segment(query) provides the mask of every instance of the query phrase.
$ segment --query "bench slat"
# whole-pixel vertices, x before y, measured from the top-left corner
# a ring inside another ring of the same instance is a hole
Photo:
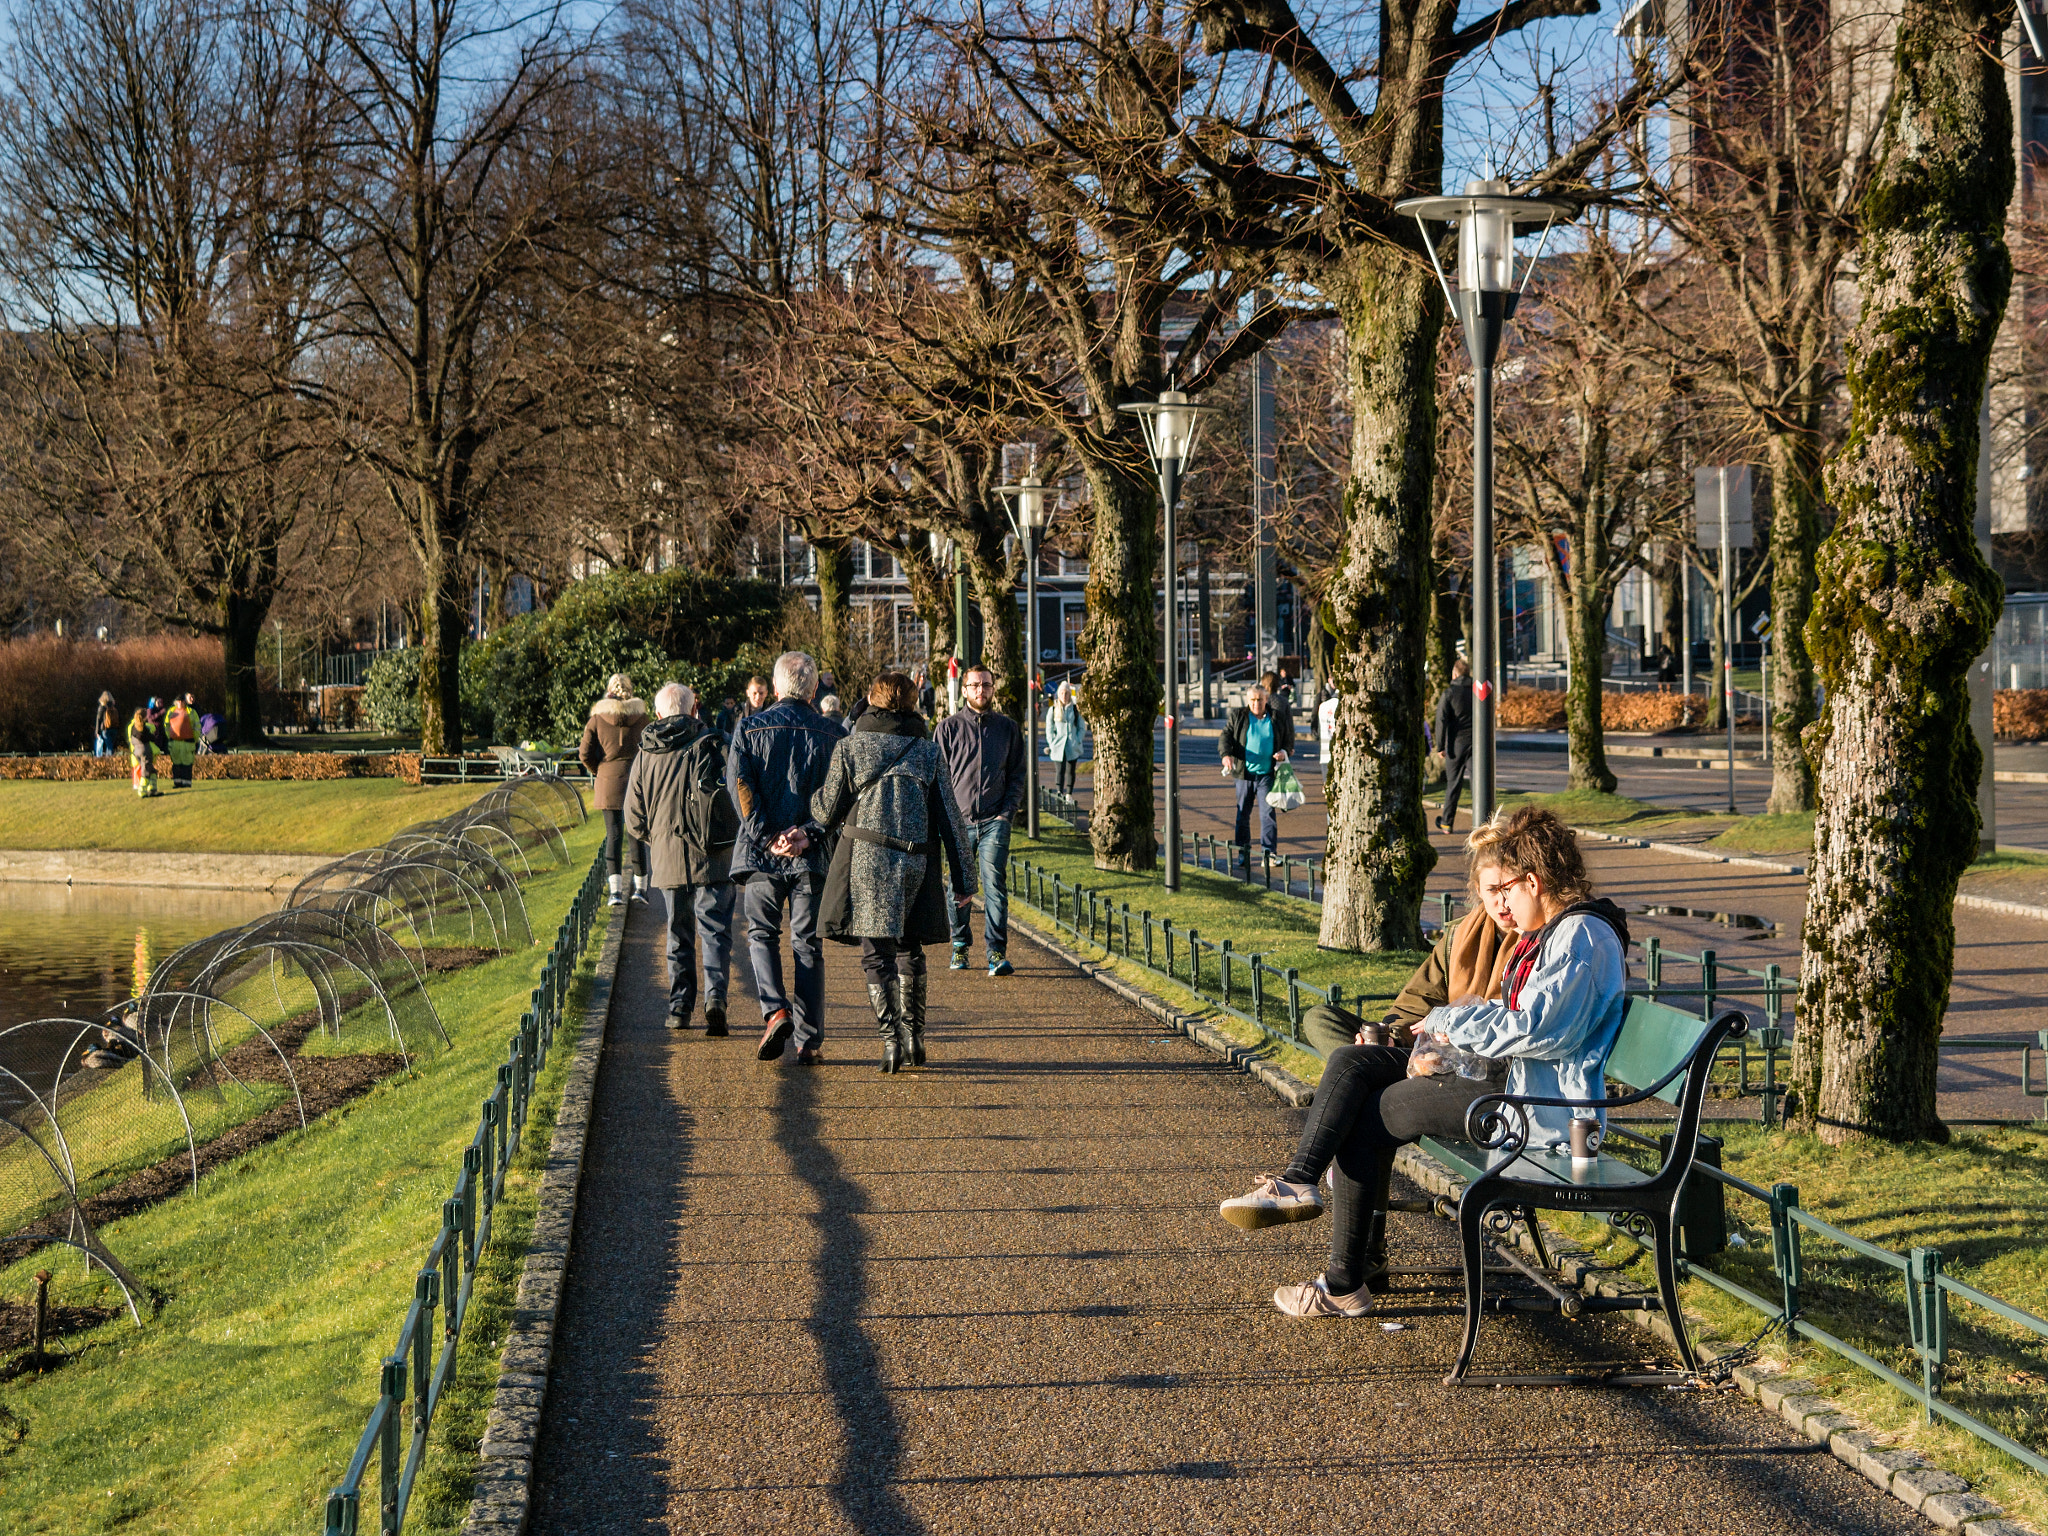
[[[1656,1082],[1690,1057],[1711,1025],[1706,1019],[1640,997],[1630,1002],[1623,1025],[1605,1065],[1606,1076],[1634,1090]],[[1685,1087],[1685,1078],[1680,1076],[1655,1096],[1676,1105]]]

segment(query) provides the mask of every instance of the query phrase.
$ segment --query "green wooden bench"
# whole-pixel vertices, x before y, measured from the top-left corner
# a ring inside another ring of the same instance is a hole
[[[1710,1021],[1640,997],[1632,1000],[1605,1067],[1606,1078],[1628,1091],[1591,1102],[1502,1094],[1477,1099],[1467,1115],[1467,1141],[1423,1137],[1418,1146],[1466,1183],[1458,1208],[1466,1299],[1466,1333],[1447,1385],[1666,1385],[1698,1374],[1699,1365],[1685,1327],[1677,1290],[1677,1232],[1679,1209],[1698,1151],[1701,1108],[1715,1054],[1723,1043],[1746,1032],[1747,1021],[1732,1011]],[[1660,1307],[1671,1326],[1684,1371],[1475,1377],[1469,1371],[1486,1305],[1484,1253],[1493,1242],[1501,1257],[1547,1292],[1542,1298],[1496,1297],[1491,1310],[1553,1312],[1569,1316]],[[1548,1209],[1607,1216],[1623,1229],[1648,1238],[1654,1249],[1659,1297],[1589,1297],[1560,1287],[1541,1271],[1551,1268],[1536,1213]],[[1528,1106],[1612,1111],[1657,1098],[1676,1105],[1678,1116],[1660,1167],[1648,1172],[1602,1152],[1589,1166],[1576,1165],[1568,1149],[1529,1150]],[[1525,1263],[1502,1241],[1519,1218],[1534,1241],[1540,1269]]]

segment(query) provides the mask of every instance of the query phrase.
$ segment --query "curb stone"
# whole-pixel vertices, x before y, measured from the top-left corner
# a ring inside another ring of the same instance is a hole
[[[533,1455],[542,1415],[597,1078],[628,906],[611,907],[573,1060],[568,1071],[538,1197],[534,1226],[515,1297],[511,1323],[482,1443],[473,1502],[461,1528],[463,1536],[519,1536],[526,1528],[531,1508]]]
[[[1807,1380],[1779,1375],[1767,1365],[1745,1365],[1732,1371],[1732,1383],[1770,1412],[1941,1529],[1967,1536],[2041,1536],[2030,1526],[2003,1518],[2003,1507],[1969,1492],[1965,1479],[1937,1467],[1916,1451],[1888,1447]],[[1257,1078],[1285,1103],[1298,1108],[1312,1103],[1315,1087],[1270,1063],[1197,1018],[1184,1014],[1020,919],[1012,928],[1168,1027],[1217,1053]],[[1566,1283],[1604,1297],[1648,1293],[1632,1283],[1614,1277],[1575,1241],[1545,1226],[1545,1241]],[[1462,1192],[1462,1183],[1445,1167],[1410,1144],[1397,1153],[1396,1169],[1429,1193],[1449,1199]],[[1659,1311],[1625,1311],[1614,1315],[1671,1343],[1673,1330]],[[1695,1317],[1695,1351],[1710,1365],[1733,1347],[1699,1336]],[[1534,1258],[1537,1245],[1518,1230],[1517,1246]],[[2029,910],[2048,918],[2048,908]]]

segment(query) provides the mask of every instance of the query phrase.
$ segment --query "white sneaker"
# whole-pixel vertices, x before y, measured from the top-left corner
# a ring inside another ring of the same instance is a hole
[[[1368,1288],[1362,1286],[1350,1295],[1334,1296],[1328,1291],[1324,1275],[1319,1275],[1312,1281],[1282,1286],[1275,1291],[1273,1298],[1275,1306],[1286,1315],[1299,1318],[1341,1317],[1354,1318],[1365,1316],[1373,1309],[1376,1300]]]
[[[1325,1213],[1319,1193],[1313,1184],[1291,1182],[1273,1174],[1262,1175],[1246,1195],[1223,1201],[1218,1209],[1224,1220],[1242,1229],[1253,1230],[1275,1225],[1313,1220]]]

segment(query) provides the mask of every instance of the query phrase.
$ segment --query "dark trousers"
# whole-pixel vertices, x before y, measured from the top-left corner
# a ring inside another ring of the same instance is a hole
[[[730,968],[735,887],[727,883],[662,889],[667,911],[666,953],[669,982],[669,1013],[686,1018],[692,1013],[697,991],[697,949],[701,938],[703,955],[703,991],[706,1007],[725,1006]]]
[[[756,873],[747,878],[742,901],[751,968],[764,1020],[782,1008],[790,1008],[795,1028],[794,1042],[799,1049],[823,1041],[824,987],[821,943],[816,932],[823,877],[807,874],[796,876],[768,876]],[[785,986],[780,939],[784,904],[788,909],[790,945],[795,967],[793,1002]]]
[[[634,857],[633,872],[644,875],[648,872],[648,850],[646,844],[627,839],[625,835],[623,810],[604,810],[600,812],[605,827],[604,852],[608,874],[615,875],[622,873],[622,855],[629,843]]]
[[[1480,1096],[1501,1091],[1501,1084],[1456,1076],[1407,1077],[1408,1052],[1394,1047],[1349,1045],[1331,1052],[1295,1153],[1286,1170],[1288,1180],[1313,1183],[1328,1169],[1332,1171],[1331,1250],[1326,1276],[1331,1292],[1344,1295],[1363,1283],[1369,1263],[1367,1247],[1374,1207],[1395,1149],[1424,1135],[1463,1140],[1467,1108]]]
[[[1056,788],[1063,793],[1071,794],[1077,782],[1078,762],[1070,760],[1061,760],[1056,763]]]
[[[1240,778],[1237,782],[1236,814],[1234,838],[1235,845],[1248,851],[1250,819],[1253,806],[1258,806],[1261,845],[1268,853],[1277,850],[1277,814],[1266,799],[1267,793],[1272,790],[1275,776],[1270,768],[1266,773]]]
[[[1459,801],[1462,796],[1470,765],[1470,749],[1468,744],[1459,751],[1446,757],[1446,774],[1441,814],[1445,827],[1454,827]]]
[[[885,984],[890,975],[916,976],[926,974],[926,958],[922,946],[893,938],[883,937],[861,939],[861,964],[868,981],[875,984]]]

